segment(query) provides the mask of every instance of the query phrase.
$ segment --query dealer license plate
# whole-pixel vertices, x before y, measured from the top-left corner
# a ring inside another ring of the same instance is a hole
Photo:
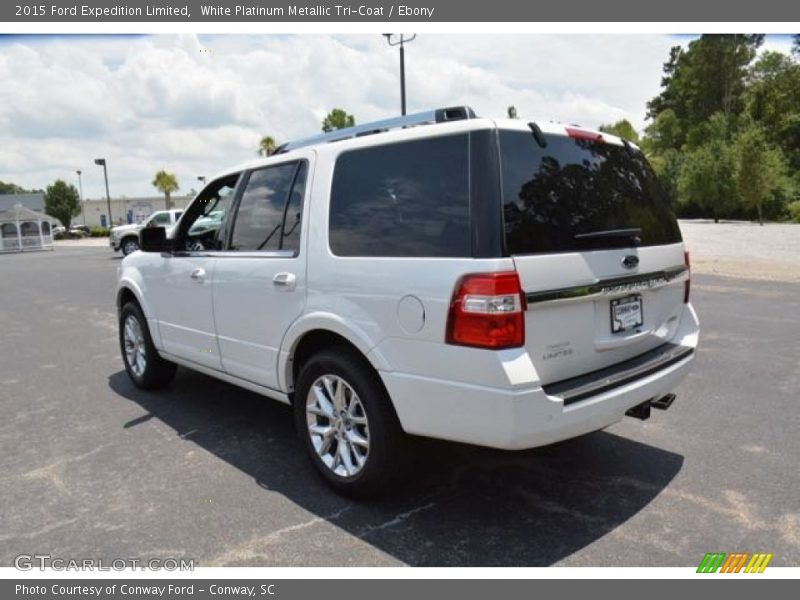
[[[626,297],[611,300],[610,304],[611,316],[611,327],[612,333],[618,333],[643,326],[643,318],[642,299],[640,295],[633,295]]]

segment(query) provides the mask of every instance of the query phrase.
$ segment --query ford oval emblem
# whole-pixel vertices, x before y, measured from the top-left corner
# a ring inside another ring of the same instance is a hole
[[[638,266],[639,262],[639,258],[635,255],[626,255],[622,260],[622,266],[628,269],[632,269]]]

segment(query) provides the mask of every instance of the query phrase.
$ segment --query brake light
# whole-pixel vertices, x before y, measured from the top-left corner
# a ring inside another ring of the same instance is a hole
[[[690,259],[690,255],[689,251],[684,251],[684,256],[685,264],[688,270],[688,277],[684,285],[684,303],[688,303],[690,295],[691,273]]]
[[[602,134],[582,129],[570,127],[565,127],[568,137],[575,139],[591,141],[598,143],[605,143],[605,140]]]
[[[463,276],[458,283],[451,301],[445,341],[449,344],[495,349],[518,347],[524,344],[524,312],[526,304],[517,272],[501,272],[496,273],[470,274]]]

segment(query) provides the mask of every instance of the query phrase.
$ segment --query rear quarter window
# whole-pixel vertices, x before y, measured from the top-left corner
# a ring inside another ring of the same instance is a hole
[[[646,246],[670,244],[682,241],[676,219],[649,165],[641,152],[616,145],[555,135],[546,136],[547,144],[543,149],[529,132],[500,131],[499,136],[506,249],[509,254],[553,253],[598,249],[631,244],[627,239],[600,238],[587,240],[576,235],[613,230],[636,228],[641,230],[639,245]]]
[[[329,243],[332,252],[339,256],[428,257],[470,257],[469,156],[468,134],[459,134],[347,151],[337,158],[333,177],[330,205]]]

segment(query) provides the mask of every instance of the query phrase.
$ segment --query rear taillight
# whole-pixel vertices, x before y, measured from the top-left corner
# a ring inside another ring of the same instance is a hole
[[[689,250],[684,252],[685,265],[687,269],[688,276],[685,282],[684,289],[684,303],[688,303],[690,296],[691,278],[690,255]]]
[[[447,325],[446,342],[450,344],[496,349],[518,347],[524,345],[524,320],[525,300],[517,272],[502,272],[498,273],[469,274],[462,277],[457,285],[451,302]]]

